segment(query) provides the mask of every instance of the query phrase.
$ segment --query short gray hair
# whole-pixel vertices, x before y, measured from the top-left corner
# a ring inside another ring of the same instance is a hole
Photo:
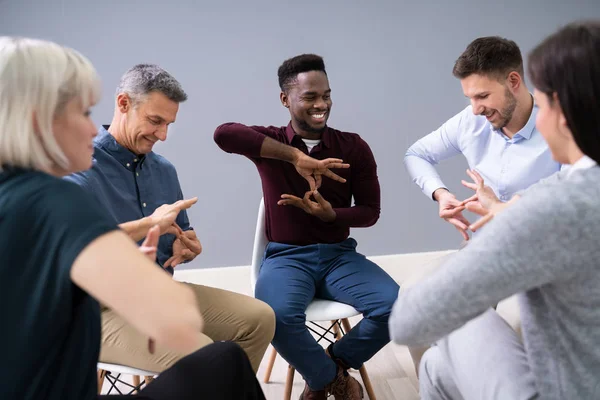
[[[141,100],[147,95],[152,92],[160,92],[173,102],[180,103],[187,100],[187,95],[178,81],[170,74],[159,66],[152,64],[138,64],[128,70],[122,77],[116,91],[116,95],[123,93],[128,94],[135,103]]]

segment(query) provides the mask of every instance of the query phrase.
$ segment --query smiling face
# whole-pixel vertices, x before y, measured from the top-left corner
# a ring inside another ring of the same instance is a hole
[[[307,138],[318,138],[324,130],[332,108],[331,91],[327,76],[323,71],[310,71],[298,74],[295,83],[285,92],[281,92],[281,101],[284,106],[289,108],[292,121],[292,125],[297,134]]]
[[[120,111],[123,115],[124,133],[118,142],[134,153],[140,155],[149,153],[157,141],[164,141],[167,137],[168,126],[175,121],[179,107],[179,103],[171,100],[162,93],[155,91],[141,98],[137,103],[133,103],[131,98],[125,94],[120,94],[117,99],[117,105]]]
[[[501,129],[507,126],[513,117],[517,104],[516,98],[509,85],[486,75],[474,74],[460,80],[464,95],[469,98],[471,102],[474,115],[484,115],[495,129]]]

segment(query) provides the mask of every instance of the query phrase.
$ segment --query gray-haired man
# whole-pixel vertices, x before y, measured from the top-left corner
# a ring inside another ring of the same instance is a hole
[[[189,223],[186,211],[196,200],[184,200],[175,168],[168,160],[152,151],[155,142],[166,140],[168,127],[175,121],[179,106],[187,97],[179,82],[167,72],[156,65],[139,64],[124,73],[116,92],[115,112],[111,124],[101,127],[94,141],[94,163],[90,170],[66,177],[92,193],[128,234],[136,241],[141,241],[151,226],[160,225],[161,236],[157,250],[157,263],[172,275],[175,265],[190,261],[201,252],[202,247]],[[225,340],[237,342],[246,352],[256,372],[267,347],[274,335],[275,323],[274,313],[268,305],[256,299],[219,289],[185,283],[194,290],[205,322],[204,333],[198,332],[205,344]],[[102,343],[100,360],[160,372],[169,367],[185,355],[158,348],[151,354],[148,350],[148,338],[145,338],[113,311],[105,307],[102,310]],[[140,310],[140,313],[151,313],[153,310]],[[140,276],[140,285],[145,283]]]

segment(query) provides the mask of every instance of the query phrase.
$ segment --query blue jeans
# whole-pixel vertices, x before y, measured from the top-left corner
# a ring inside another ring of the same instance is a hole
[[[255,297],[272,306],[276,316],[276,331],[272,344],[281,356],[289,362],[304,378],[312,390],[321,390],[335,378],[337,367],[309,332],[305,324],[305,310],[314,297],[349,304],[363,314],[364,319],[333,346],[333,353],[349,366],[357,369],[389,342],[388,319],[398,294],[399,286],[385,271],[356,251],[357,242],[351,238],[340,243],[297,246],[271,242],[267,247],[255,290]]]

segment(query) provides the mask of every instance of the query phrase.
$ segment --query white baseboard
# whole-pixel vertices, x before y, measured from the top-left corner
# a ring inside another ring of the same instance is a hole
[[[251,295],[250,272],[250,266],[235,266],[231,267],[200,269],[176,270],[174,275],[176,279],[183,282],[187,282],[220,288],[248,295]],[[376,263],[401,285],[412,273],[416,271],[423,265],[433,261],[433,262],[455,251],[455,250],[439,251],[377,256],[367,257],[372,261]]]

